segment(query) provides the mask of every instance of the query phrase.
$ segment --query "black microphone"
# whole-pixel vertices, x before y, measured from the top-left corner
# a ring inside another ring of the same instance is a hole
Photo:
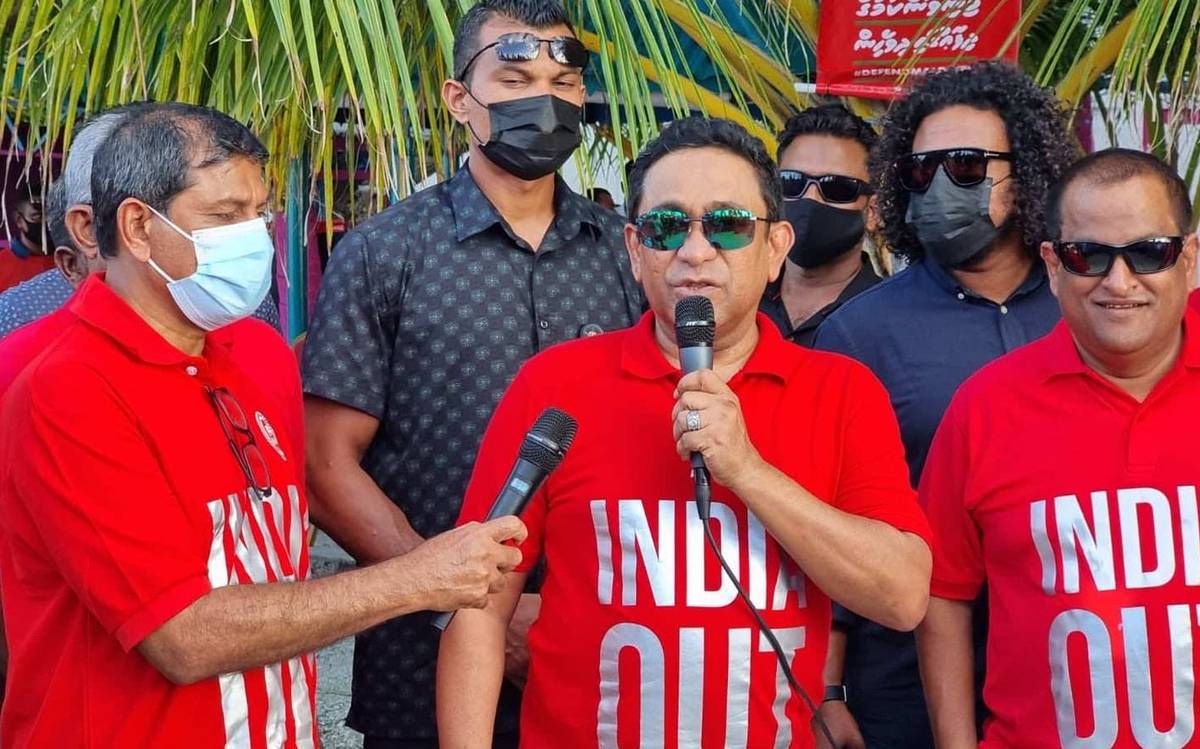
[[[682,373],[686,375],[701,369],[711,369],[713,364],[713,343],[715,336],[715,313],[711,301],[705,296],[691,296],[680,300],[675,306],[675,319],[676,337]],[[691,454],[691,461],[695,498],[700,519],[708,521],[711,495],[709,476],[703,457],[699,452]]]
[[[517,459],[507,479],[487,515],[486,521],[507,515],[518,515],[548,476],[563,460],[576,435],[577,425],[575,419],[565,412],[551,406],[542,412],[522,441]],[[433,623],[436,628],[444,631],[449,624],[455,612],[438,614]]]

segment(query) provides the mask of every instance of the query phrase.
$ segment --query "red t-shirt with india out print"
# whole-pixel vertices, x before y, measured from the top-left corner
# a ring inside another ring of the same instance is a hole
[[[1200,625],[1200,515],[1197,504],[1200,462],[1195,435],[1200,407],[1200,314],[1186,313],[1184,346],[1178,362],[1141,404],[1085,366],[1063,322],[1051,334],[992,363],[966,382],[955,396],[935,437],[919,488],[934,530],[933,596],[970,602],[986,581],[990,614],[984,699],[992,714],[985,727],[982,749],[1050,749],[1054,747],[1156,748],[1197,747],[1197,629]]]
[[[96,275],[83,285],[53,324],[59,328],[0,399],[0,578],[10,652],[8,692],[0,722],[0,745],[7,747],[315,747],[316,669],[311,654],[182,686],[169,682],[135,649],[148,636],[209,591],[222,586],[298,580],[308,577],[307,514],[294,405],[261,381],[259,366],[275,369],[280,379],[294,378],[295,358],[283,340],[270,329],[223,329],[207,336],[202,355],[193,357],[173,348]],[[236,400],[267,467],[272,491],[261,501],[251,491],[204,387],[225,388]],[[253,372],[240,366],[238,348],[252,333],[259,342]]]
[[[544,407],[555,406],[576,417],[579,433],[567,457],[536,494],[523,516],[531,534],[522,548],[527,571],[543,556],[547,565],[541,612],[529,635],[531,663],[523,701],[522,747],[637,747],[644,749],[687,747],[810,747],[813,742],[808,711],[792,696],[774,654],[707,547],[693,501],[689,466],[675,454],[671,416],[678,373],[654,343],[654,316],[648,313],[634,328],[551,347],[525,364],[499,405],[485,435],[461,515],[462,522],[483,518],[512,466],[521,440]],[[832,506],[926,536],[927,525],[909,485],[898,428],[883,387],[864,367],[842,356],[807,350],[783,340],[768,318],[758,315],[758,347],[729,385],[739,397],[751,441],[767,461]],[[712,515],[722,553],[779,637],[805,690],[818,702],[830,623],[829,598],[802,574],[740,500],[720,485],[713,487]]]

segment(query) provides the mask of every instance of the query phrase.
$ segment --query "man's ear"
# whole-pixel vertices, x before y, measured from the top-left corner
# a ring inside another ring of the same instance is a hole
[[[72,286],[78,286],[88,276],[88,263],[82,252],[62,245],[55,248],[53,256],[56,267]]]
[[[877,196],[872,195],[868,200],[865,210],[865,224],[867,231],[873,234],[877,232],[880,224],[880,218],[878,210],[878,205]]]
[[[455,79],[446,79],[443,83],[440,94],[447,109],[459,124],[466,124],[468,120],[468,111],[470,95],[467,90],[466,84]]]
[[[89,260],[94,260],[99,254],[98,243],[95,234],[92,206],[85,204],[77,204],[71,206],[67,211],[65,217],[65,225],[72,241]]]
[[[768,224],[767,244],[768,248],[769,273],[768,278],[771,283],[779,278],[783,264],[795,240],[795,233],[790,222],[785,219]]]
[[[128,198],[117,207],[115,224],[118,243],[126,248],[138,261],[145,262],[150,259],[152,246],[149,234],[149,227],[154,215],[147,205],[134,198]]]
[[[1053,243],[1047,241],[1043,241],[1040,246],[1040,255],[1046,267],[1051,290],[1056,297],[1058,296],[1059,276],[1062,270],[1061,262],[1054,250]]]
[[[637,235],[637,227],[631,223],[626,223],[624,227],[624,235],[625,247],[630,260],[633,275],[636,281],[640,284],[642,283],[642,270],[640,266],[641,258],[641,242]]]

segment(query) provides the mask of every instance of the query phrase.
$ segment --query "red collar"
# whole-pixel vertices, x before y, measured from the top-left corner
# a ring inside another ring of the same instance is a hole
[[[1045,338],[1047,345],[1041,363],[1046,380],[1060,375],[1087,374],[1092,371],[1083,360],[1065,321],[1060,321]],[[1190,369],[1200,368],[1200,312],[1189,308],[1183,317],[1184,337],[1183,346],[1178,365]]]
[[[652,311],[647,311],[636,325],[627,330],[622,348],[621,365],[624,371],[643,379],[678,378],[680,370],[668,361],[655,340],[655,317]],[[768,375],[783,381],[795,366],[798,353],[802,355],[803,349],[784,340],[774,323],[760,311],[756,316],[759,339],[753,353],[736,376],[755,375]]]
[[[191,356],[175,347],[155,330],[122,298],[105,281],[105,273],[93,273],[80,287],[68,303],[69,310],[86,323],[99,331],[133,356],[148,364],[171,365],[205,358]],[[232,325],[206,335],[205,354],[213,344],[229,349],[233,342]]]

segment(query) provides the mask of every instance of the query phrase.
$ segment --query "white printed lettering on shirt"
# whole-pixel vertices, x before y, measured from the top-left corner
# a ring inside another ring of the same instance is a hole
[[[716,580],[711,573],[712,560],[695,502],[663,499],[654,507],[640,499],[622,499],[612,504],[598,498],[588,503],[597,545],[597,599],[601,605],[643,606],[708,608],[741,605],[732,581],[718,568]],[[721,703],[705,693],[705,679],[723,681],[705,658],[706,635],[727,638],[726,657],[716,670],[725,667],[725,733],[722,746],[732,749],[748,746],[753,630],[746,628],[719,629],[679,628],[677,682],[678,705],[675,732],[679,748],[701,747],[704,710],[721,710]],[[625,622],[612,626],[601,641],[599,670],[600,700],[597,715],[597,736],[600,747],[616,747],[619,698],[636,696],[640,707],[636,732],[639,747],[661,746],[666,730],[661,704],[667,693],[663,645],[657,633],[642,625]],[[768,532],[751,512],[741,524],[733,508],[722,502],[713,502],[711,512],[721,553],[749,590],[750,597],[759,608],[776,611],[807,606],[805,578],[786,555],[779,553],[780,564],[771,586],[767,572]],[[773,710],[776,726],[774,747],[790,746],[793,734],[792,720],[786,711],[792,692],[780,666],[776,665]],[[806,643],[806,627],[777,628],[776,633],[790,660]],[[637,683],[621,684],[618,660],[625,650],[637,652]],[[758,637],[757,653],[772,652],[768,640]],[[682,531],[683,571],[676,562],[680,551],[676,535]],[[685,515],[682,530],[676,522],[679,510]],[[677,596],[678,584],[683,583],[683,598]],[[658,518],[654,527],[648,522],[652,513]],[[649,600],[640,594],[648,589]]]
[[[1200,624],[1200,606],[1179,602],[1154,609],[1136,605],[1121,606],[1119,621],[1107,622],[1096,613],[1080,607],[1062,611],[1053,620],[1048,635],[1048,654],[1057,727],[1061,744],[1069,749],[1110,749],[1124,730],[1131,731],[1138,747],[1168,749],[1187,746],[1195,734],[1195,707],[1194,628]],[[1196,487],[1181,486],[1176,489],[1177,527],[1171,499],[1159,489],[1142,487],[1090,492],[1090,523],[1074,493],[1055,497],[1051,504],[1042,499],[1030,503],[1030,534],[1041,568],[1041,588],[1047,596],[1084,594],[1091,596],[1115,590],[1122,602],[1137,603],[1138,591],[1175,584],[1194,586],[1200,583]],[[1153,654],[1154,659],[1169,658],[1171,681],[1151,681],[1150,628],[1165,619],[1165,630],[1154,641],[1169,643],[1169,652]],[[1079,637],[1086,646],[1086,684],[1072,684],[1068,640]],[[1154,697],[1169,694],[1173,712],[1170,724],[1155,721]],[[1119,532],[1121,573],[1118,587],[1116,546],[1110,514],[1115,510]],[[1095,591],[1081,585],[1079,551],[1085,560]],[[1122,674],[1129,712],[1122,716],[1116,696]],[[1176,533],[1182,550],[1182,571],[1176,559]],[[1091,694],[1090,703],[1078,704],[1079,694]],[[1085,736],[1079,724],[1091,727]]]
[[[246,491],[208,502],[213,532],[208,561],[209,582],[214,588],[231,585],[294,581],[307,576],[303,566],[303,547],[307,518],[300,512],[300,495],[297,487],[289,485],[286,496],[277,490],[273,491],[260,503]],[[268,747],[286,744],[289,713],[295,727],[295,741],[299,747],[313,747],[312,714],[308,675],[312,670],[311,655],[293,657],[286,664],[276,663],[263,668],[267,702],[266,739]],[[246,680],[242,672],[219,676],[227,747],[251,747]]]

